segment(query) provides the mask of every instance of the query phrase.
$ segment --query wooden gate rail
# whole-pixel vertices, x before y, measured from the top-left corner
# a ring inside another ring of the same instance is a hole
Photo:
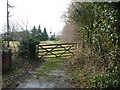
[[[43,45],[39,44],[37,50],[38,58],[49,58],[50,57],[51,58],[56,57],[60,57],[73,56],[76,49],[76,45],[78,44],[75,43],[66,43],[62,44],[49,44]]]

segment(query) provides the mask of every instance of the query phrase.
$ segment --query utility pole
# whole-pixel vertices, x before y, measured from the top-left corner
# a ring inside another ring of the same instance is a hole
[[[10,16],[9,13],[10,15],[9,8],[13,8],[15,6],[11,6],[8,2],[8,0],[7,1],[7,46],[9,49],[9,37],[10,39],[9,30],[10,30],[9,19]]]
[[[9,14],[8,7],[9,9],[8,4],[8,0],[7,1],[7,47],[9,47],[9,28],[10,30],[9,23]]]

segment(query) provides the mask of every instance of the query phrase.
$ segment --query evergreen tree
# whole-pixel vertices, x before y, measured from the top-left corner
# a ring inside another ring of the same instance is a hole
[[[55,32],[54,35],[51,36],[50,40],[52,41],[56,40],[55,36]]]
[[[42,40],[44,41],[48,40],[48,35],[45,27],[44,30],[42,34]]]
[[[38,38],[41,42],[42,38],[42,33],[40,25],[38,27],[37,40]]]
[[[32,30],[31,31],[32,33],[31,34],[32,38],[36,38],[37,36],[37,30],[35,26],[34,26]]]

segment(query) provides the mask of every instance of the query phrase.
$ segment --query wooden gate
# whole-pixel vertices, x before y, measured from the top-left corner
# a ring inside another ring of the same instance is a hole
[[[70,57],[74,55],[75,53],[76,47],[76,43],[65,43],[63,44],[49,44],[43,45],[39,44],[38,47],[37,51],[38,57],[39,58],[48,58],[61,57]]]

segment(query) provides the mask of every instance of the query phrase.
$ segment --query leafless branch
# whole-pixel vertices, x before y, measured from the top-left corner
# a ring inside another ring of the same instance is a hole
[[[23,27],[16,21],[15,21],[20,27],[23,31],[25,31]]]

